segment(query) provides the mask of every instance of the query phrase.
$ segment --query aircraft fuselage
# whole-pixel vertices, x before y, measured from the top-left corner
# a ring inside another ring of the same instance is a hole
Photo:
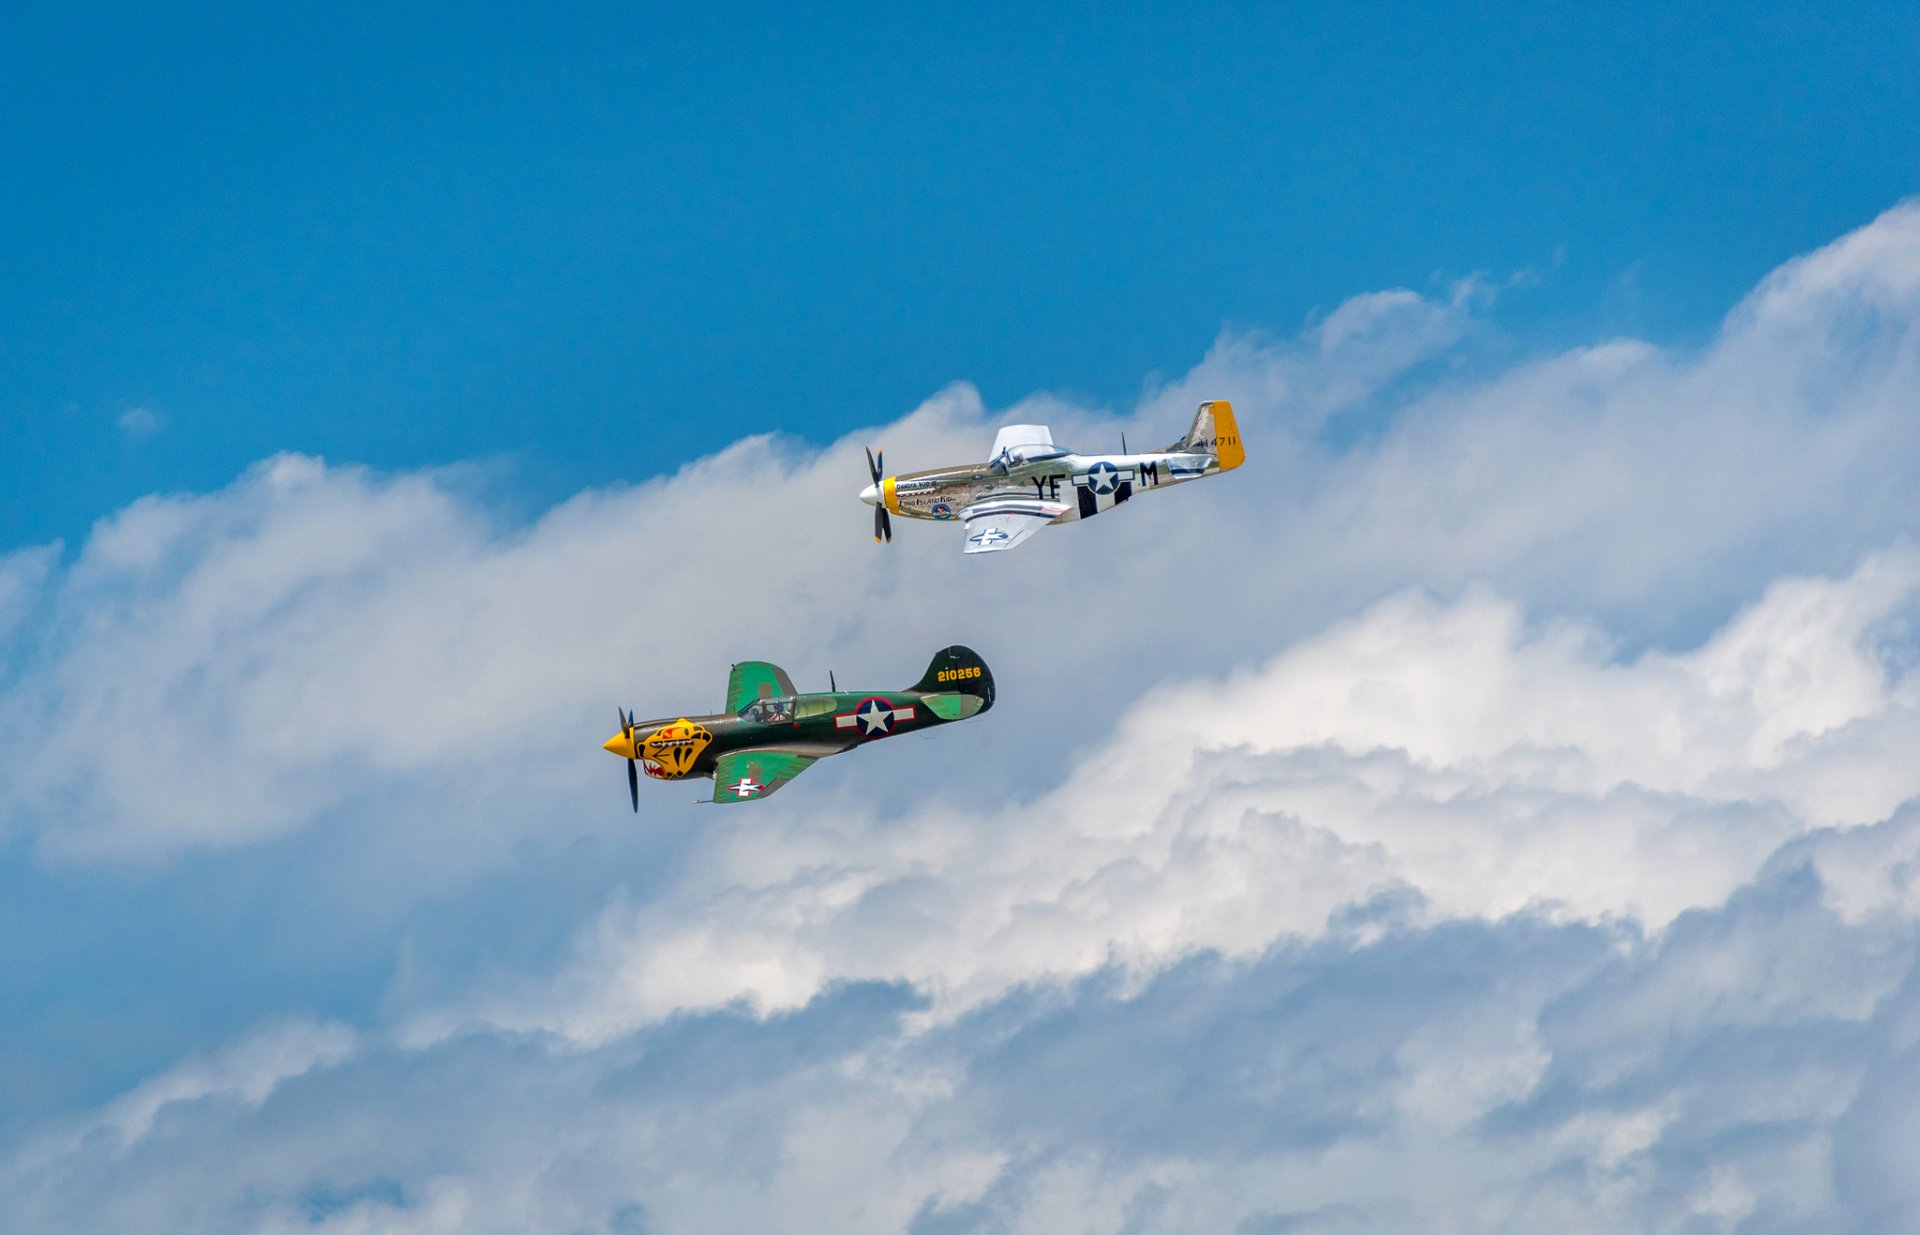
[[[1148,452],[1128,454],[1086,455],[1066,452],[1054,458],[1013,465],[1003,470],[981,464],[927,470],[885,477],[877,495],[891,513],[902,517],[942,522],[957,519],[961,511],[991,498],[1013,494],[1066,505],[1067,509],[1050,522],[1065,523],[1093,517],[1147,491],[1202,478],[1220,470],[1219,458],[1208,452]]]
[[[801,694],[753,701],[739,714],[717,714],[638,721],[633,728],[633,755],[649,778],[671,780],[712,775],[718,757],[735,750],[777,748],[822,758],[880,738],[923,730],[982,711],[968,696],[949,695],[939,699],[916,691],[850,691]],[[616,736],[606,748],[625,756],[624,742]]]

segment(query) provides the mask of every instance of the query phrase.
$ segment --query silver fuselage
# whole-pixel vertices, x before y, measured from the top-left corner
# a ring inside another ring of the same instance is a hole
[[[1066,505],[1067,510],[1050,521],[1064,523],[1095,516],[1147,491],[1202,478],[1220,469],[1218,458],[1207,452],[1149,452],[1132,454],[1084,455],[1071,453],[999,470],[985,463],[915,472],[884,478],[875,495],[891,513],[904,517],[937,521],[958,520],[961,511],[988,498],[1013,494]]]

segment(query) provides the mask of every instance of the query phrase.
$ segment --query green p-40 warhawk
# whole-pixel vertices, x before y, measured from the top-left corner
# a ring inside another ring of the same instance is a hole
[[[1135,454],[1121,454],[1080,455],[1054,443],[1046,425],[1011,425],[1000,429],[987,462],[885,477],[883,459],[867,454],[872,483],[860,493],[861,500],[875,506],[874,539],[891,541],[890,514],[936,521],[959,520],[966,528],[965,554],[1011,549],[1044,525],[1090,518],[1147,491],[1231,470],[1244,463],[1245,453],[1230,403],[1217,400],[1201,404],[1187,435],[1161,450]]]
[[[620,710],[620,732],[603,744],[605,749],[626,759],[634,811],[639,807],[638,771],[663,781],[709,776],[715,781],[714,803],[733,803],[768,797],[819,759],[880,739],[962,720],[990,709],[994,699],[994,681],[984,662],[970,648],[955,645],[938,652],[918,683],[903,691],[859,691],[798,694],[785,671],[766,662],[741,662],[731,668],[725,713],[636,723],[628,710]]]

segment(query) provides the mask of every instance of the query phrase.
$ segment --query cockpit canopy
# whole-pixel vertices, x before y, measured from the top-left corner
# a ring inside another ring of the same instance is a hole
[[[1008,454],[1016,464],[1025,464],[1044,461],[1063,457],[1071,453],[1067,448],[1051,443],[1030,443],[1006,448]]]
[[[756,699],[745,705],[738,714],[744,720],[759,723],[778,723],[791,722],[794,718],[794,698],[789,696]]]
[[[1033,424],[1003,425],[996,434],[989,459],[989,470],[1000,474],[1061,458],[1071,452],[1055,444],[1048,426]]]
[[[1069,450],[1056,444],[1040,442],[1006,446],[990,463],[990,470],[1002,474],[1063,458],[1071,454]]]

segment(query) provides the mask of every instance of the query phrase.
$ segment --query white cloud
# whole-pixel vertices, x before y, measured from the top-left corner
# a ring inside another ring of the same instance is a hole
[[[497,528],[485,506],[436,474],[385,476],[284,456],[210,496],[143,500],[103,525],[51,586],[35,666],[0,708],[7,754],[0,814],[60,855],[150,857],[277,836],[344,803],[432,775],[466,783],[477,765],[536,781],[588,736],[588,706],[710,707],[722,664],[750,655],[909,681],[932,647],[961,637],[1002,668],[1010,710],[1024,693],[1082,700],[1071,725],[1023,711],[1034,755],[1057,758],[1159,676],[1227,671],[1412,583],[1450,594],[1478,580],[1545,610],[1599,616],[1634,640],[1700,631],[1783,571],[1839,571],[1920,524],[1905,489],[1920,460],[1920,435],[1903,392],[1920,382],[1920,281],[1900,263],[1849,256],[1905,246],[1920,209],[1904,208],[1771,279],[1698,356],[1621,343],[1545,360],[1484,381],[1444,380],[1362,445],[1337,449],[1318,434],[1325,420],[1471,333],[1466,307],[1391,292],[1352,301],[1296,342],[1268,345],[1229,336],[1182,382],[1147,395],[1137,421],[1173,436],[1200,395],[1232,394],[1243,408],[1252,466],[1045,540],[987,566],[961,558],[948,528],[909,526],[885,553],[863,537],[861,442],[881,439],[896,467],[976,454],[995,421],[966,387],[945,392],[900,424],[813,452],[761,438],[634,489],[583,494],[524,528]],[[1047,414],[1066,440],[1115,436],[1093,416],[1045,400],[1002,415]],[[104,760],[100,735],[162,717]],[[1780,343],[1782,331],[1829,341],[1817,349]],[[1868,312],[1873,330],[1839,329]]]
[[[1488,1230],[1693,1231],[1700,1216],[1742,1211],[1777,1226],[1900,1229],[1900,1111],[1861,1082],[1911,1054],[1912,922],[1845,925],[1791,863],[1763,876],[1727,906],[1689,915],[1658,939],[1529,917],[1443,929],[1397,925],[1372,942],[1333,938],[1234,962],[1200,956],[1131,988],[1109,975],[1011,997],[935,1031],[912,1031],[899,994],[844,987],[798,1012],[761,1021],[737,1011],[677,1019],[585,1051],[493,1034],[449,1039],[417,1051],[369,1050],[251,1103],[187,1103],[123,1151],[89,1143],[12,1186],[13,1212],[45,1231],[193,1221],[238,1230],[506,1231],[887,1230],[1397,1230],[1410,1223]],[[1747,998],[1697,997],[1703,974],[1736,994],[1743,980],[1791,998],[1771,1012]],[[1838,1192],[1829,1165],[1836,1148],[1872,1188]],[[1841,1220],[1853,1204],[1881,1209],[1879,1226]],[[1817,851],[1831,833],[1794,843]]]
[[[1069,977],[1112,962],[1152,969],[1195,949],[1252,955],[1289,936],[1318,936],[1345,909],[1393,888],[1417,892],[1430,920],[1539,911],[1574,920],[1634,919],[1657,931],[1686,909],[1719,905],[1786,841],[1811,827],[1874,822],[1920,790],[1920,765],[1859,758],[1920,734],[1914,682],[1886,676],[1871,634],[1912,605],[1920,588],[1920,555],[1876,556],[1845,580],[1786,580],[1697,651],[1613,661],[1599,632],[1562,622],[1531,630],[1514,606],[1478,592],[1449,604],[1403,594],[1234,678],[1153,691],[1117,720],[1115,736],[1087,751],[1056,788],[998,810],[962,799],[900,815],[837,809],[830,828],[807,816],[716,837],[671,893],[642,905],[614,904],[582,942],[576,971],[495,1017],[598,1041],[679,1009],[747,999],[766,1009],[799,1006],[835,980],[904,981],[935,993],[952,1012],[1027,982]],[[1853,774],[1845,794],[1824,793],[1835,765]]]
[[[43,1131],[0,1170],[0,1180],[12,1175],[14,1184],[75,1153],[99,1154],[113,1160],[125,1156],[154,1132],[156,1122],[167,1110],[210,1100],[256,1110],[287,1080],[348,1060],[359,1045],[357,1033],[341,1023],[288,1019],[263,1026],[209,1056],[188,1058],[134,1087],[73,1128]]]
[[[43,597],[48,577],[57,565],[62,546],[57,543],[0,555],[0,650],[4,650],[15,630],[27,621],[34,605]],[[0,659],[0,668],[7,663]]]
[[[426,915],[485,866],[511,873],[522,847],[646,829],[646,869],[613,869],[527,930],[574,944],[514,950],[516,924],[447,917],[504,949],[456,989],[398,981],[376,1027],[299,1020],[197,1055],[9,1157],[0,1201],[31,1229],[434,1230],[1502,1230],[1899,1229],[1915,1198],[1897,1176],[1915,1070],[1916,689],[1913,471],[1920,460],[1920,209],[1908,206],[1774,274],[1698,352],[1618,340],[1476,378],[1443,363],[1477,336],[1472,297],[1361,296],[1288,342],[1227,335],[1190,375],[1147,392],[1123,426],[1141,442],[1175,434],[1200,396],[1234,397],[1253,453],[1250,467],[986,562],[961,559],[948,529],[905,527],[887,553],[865,541],[860,444],[881,438],[898,468],[977,453],[999,418],[1046,417],[1063,439],[1110,440],[1122,424],[1046,397],[991,415],[965,386],[822,450],[755,438],[665,479],[580,496],[523,527],[502,527],[461,479],[270,459],[218,494],[143,500],[99,526],[70,565],[16,555],[1,565],[0,622],[12,620],[12,676],[0,704],[0,823],[47,862],[190,866],[329,828],[383,880],[382,913]],[[911,681],[934,646],[977,645],[1002,679],[997,710],[945,735],[835,762],[750,812],[696,812],[665,790],[629,825],[616,765],[596,749],[614,705],[710,707],[727,661],[767,656],[808,679]]]
[[[108,1107],[97,1126],[114,1130],[125,1143],[145,1138],[162,1109],[172,1103],[196,1101],[212,1096],[228,1096],[257,1107],[284,1080],[345,1059],[355,1047],[355,1033],[343,1024],[296,1021],[268,1027],[207,1059],[188,1060],[138,1086]]]

